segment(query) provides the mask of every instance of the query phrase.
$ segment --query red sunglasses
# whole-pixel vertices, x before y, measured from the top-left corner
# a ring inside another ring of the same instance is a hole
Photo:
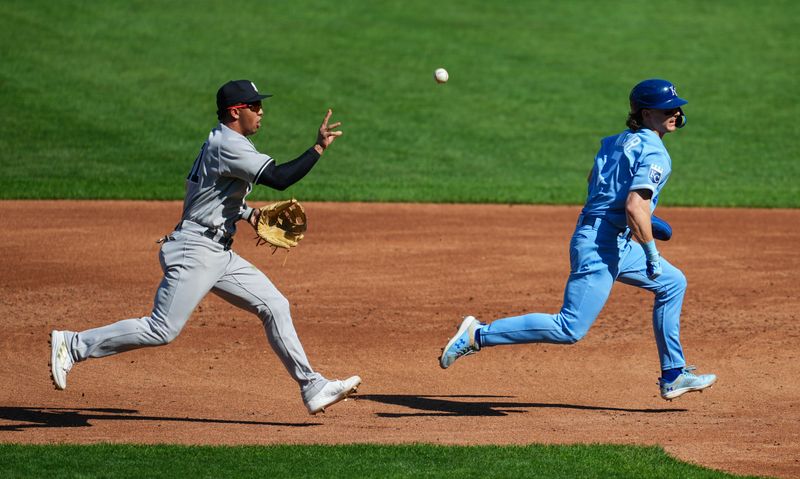
[[[262,101],[256,101],[258,102],[244,104],[244,103],[231,106],[226,108],[229,110],[246,108],[250,109],[253,113],[258,113],[258,111],[262,109]]]

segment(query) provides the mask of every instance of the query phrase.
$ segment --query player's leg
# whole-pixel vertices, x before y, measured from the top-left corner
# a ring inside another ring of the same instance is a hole
[[[488,346],[540,342],[567,344],[575,343],[586,334],[605,304],[612,288],[619,261],[619,249],[617,239],[617,232],[602,224],[598,229],[592,226],[579,226],[573,235],[570,244],[570,274],[565,288],[562,307],[557,314],[534,313],[497,320],[486,326],[479,329],[480,346]]]
[[[264,274],[247,261],[234,253],[226,272],[213,287],[214,292],[231,303],[257,315],[263,323],[269,343],[291,376],[300,386],[302,398],[312,414],[344,398],[354,391],[361,379],[355,376],[343,381],[329,381],[312,368],[294,327],[290,313],[290,306],[288,301]]]
[[[590,226],[577,228],[570,244],[570,254],[571,272],[565,288],[562,307],[557,314],[534,313],[498,319],[487,325],[478,325],[474,318],[466,318],[456,335],[447,344],[440,359],[440,367],[447,368],[458,358],[488,346],[542,342],[546,343],[569,344],[575,343],[586,334],[604,306],[613,285],[619,256],[616,232],[598,231]]]
[[[635,242],[631,242],[620,266],[618,281],[651,291],[655,294],[652,322],[662,371],[660,382],[662,398],[673,399],[687,392],[702,390],[716,383],[716,376],[712,374],[695,375],[691,372],[694,368],[686,367],[683,349],[680,340],[680,316],[687,283],[684,274],[665,259],[661,258],[662,274],[654,279],[648,278],[646,272],[646,259],[642,246]]]
[[[150,316],[124,320],[108,325],[72,334],[68,341],[75,361],[81,361],[90,357],[101,357],[143,347],[164,345],[172,341],[180,332],[197,305],[208,292],[224,269],[228,254],[219,245],[199,236],[182,233],[173,233],[173,239],[162,244],[159,258],[165,274],[155,294],[153,311]]]
[[[171,235],[171,239],[163,244],[159,256],[164,276],[156,292],[153,310],[150,316],[123,320],[112,324],[79,332],[55,331],[51,332],[51,375],[57,389],[66,389],[66,377],[75,362],[111,355],[139,348],[167,344],[179,334],[195,307],[210,289],[225,266],[228,257],[222,246],[199,236],[176,232]]]
[[[524,315],[504,318],[493,321],[486,326],[479,328],[480,347],[513,344],[540,343],[572,344],[584,337],[599,314],[608,298],[614,279],[606,267],[590,272],[571,273],[565,288],[562,309],[555,314],[532,313]]]
[[[682,347],[680,341],[680,316],[687,283],[684,274],[664,258],[661,257],[662,273],[657,279],[648,279],[646,272],[646,258],[643,248],[636,241],[631,241],[620,265],[620,273],[617,280],[624,283],[648,290],[655,294],[652,322],[662,370],[685,367],[685,361]]]

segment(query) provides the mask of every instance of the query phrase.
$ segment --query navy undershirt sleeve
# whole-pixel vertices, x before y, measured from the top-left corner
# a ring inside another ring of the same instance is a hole
[[[279,190],[284,190],[304,177],[312,168],[320,158],[320,154],[312,147],[306,151],[297,158],[289,162],[277,166],[273,160],[262,172],[256,180],[257,184],[264,185]]]

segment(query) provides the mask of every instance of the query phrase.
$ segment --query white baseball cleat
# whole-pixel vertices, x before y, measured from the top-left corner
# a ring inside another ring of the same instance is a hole
[[[440,359],[440,368],[445,369],[452,365],[456,360],[464,356],[476,353],[481,349],[475,340],[475,331],[482,326],[480,322],[472,316],[466,316],[462,322],[456,333],[443,348]]]
[[[67,385],[66,376],[73,366],[74,362],[69,352],[65,335],[63,331],[52,330],[51,335],[51,339],[50,343],[51,349],[51,359],[50,363],[51,371],[51,377],[56,388],[60,390],[66,389]]]
[[[328,381],[324,387],[315,395],[311,399],[305,403],[309,413],[313,415],[324,411],[326,407],[330,406],[346,398],[357,391],[357,387],[361,384],[362,380],[359,376],[353,376],[345,380],[338,380]]]
[[[701,392],[705,389],[714,385],[717,379],[716,374],[707,374],[697,375],[691,372],[697,369],[693,366],[686,366],[678,377],[673,381],[668,383],[662,379],[659,379],[660,392],[663,399],[670,401],[688,392],[692,392],[696,391]]]

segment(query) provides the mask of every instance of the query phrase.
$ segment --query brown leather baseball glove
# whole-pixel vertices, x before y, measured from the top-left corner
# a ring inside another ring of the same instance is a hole
[[[260,208],[260,214],[256,227],[258,238],[257,245],[268,244],[276,248],[283,248],[288,249],[297,246],[307,228],[307,218],[303,207],[297,200],[291,199],[270,204]]]

